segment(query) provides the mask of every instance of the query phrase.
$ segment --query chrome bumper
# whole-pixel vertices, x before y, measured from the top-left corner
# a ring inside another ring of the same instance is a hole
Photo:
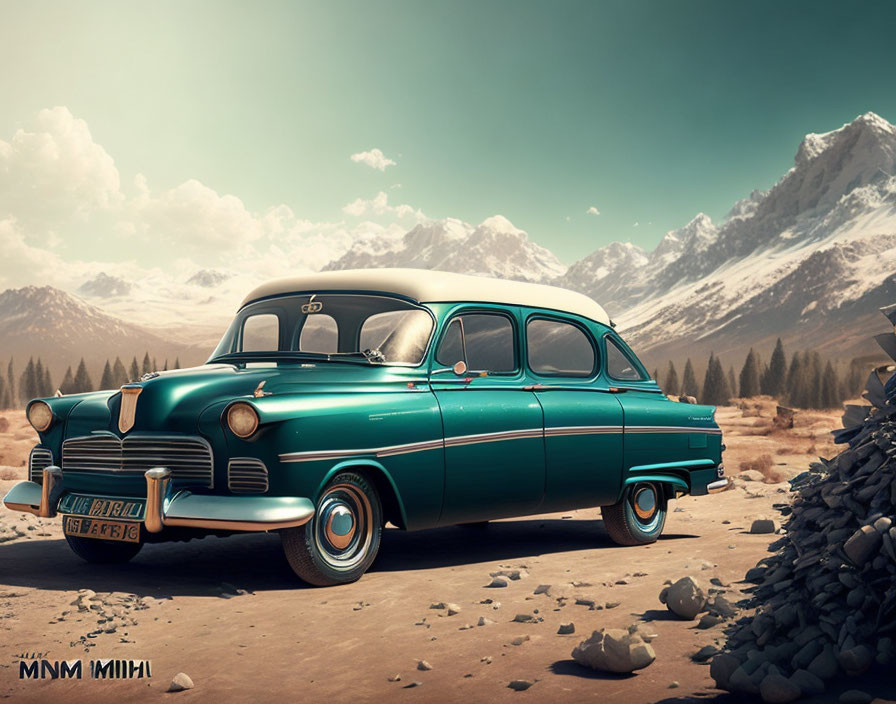
[[[144,526],[149,533],[160,533],[166,526],[235,531],[267,531],[302,526],[314,516],[315,508],[308,498],[293,497],[197,495],[187,490],[172,490],[170,469],[154,468],[145,473],[147,487]],[[56,508],[64,490],[61,469],[52,466],[44,469],[42,485],[29,481],[18,482],[2,501],[8,509],[31,513],[40,517],[51,518],[56,515]]]
[[[731,482],[730,478],[724,478],[713,482],[707,485],[707,493],[718,493],[726,490]]]

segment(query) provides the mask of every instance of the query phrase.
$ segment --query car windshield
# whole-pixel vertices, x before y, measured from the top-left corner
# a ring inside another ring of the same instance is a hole
[[[386,296],[347,294],[302,294],[275,298],[250,304],[241,310],[229,327],[209,361],[226,358],[250,361],[254,358],[267,361],[283,358],[313,358],[328,361],[341,360],[380,364],[416,365],[422,362],[433,329],[433,317],[427,310],[402,300]]]

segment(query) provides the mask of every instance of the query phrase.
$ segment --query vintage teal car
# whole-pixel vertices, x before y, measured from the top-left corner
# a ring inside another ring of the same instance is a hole
[[[74,552],[90,562],[122,562],[136,555],[144,543],[253,531],[279,531],[287,560],[299,577],[316,586],[356,581],[375,560],[385,522],[407,531],[600,505],[608,535],[623,546],[654,542],[663,529],[669,500],[683,494],[703,495],[724,488],[721,433],[711,407],[669,401],[614,329],[604,310],[589,297],[559,288],[430,271],[383,269],[322,273],[264,284],[246,298],[209,361],[201,367],[150,374],[117,390],[33,400],[26,411],[41,440],[30,454],[30,480],[15,485],[3,501],[10,508],[49,517],[62,513],[65,536]]]

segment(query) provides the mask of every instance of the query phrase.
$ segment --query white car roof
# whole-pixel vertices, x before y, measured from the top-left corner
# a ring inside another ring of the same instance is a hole
[[[605,310],[591,298],[583,294],[558,287],[438,271],[406,268],[384,268],[321,272],[271,281],[255,288],[244,300],[240,307],[262,298],[299,292],[358,291],[396,294],[420,303],[455,302],[482,302],[543,308],[572,313],[609,326],[611,322]]]

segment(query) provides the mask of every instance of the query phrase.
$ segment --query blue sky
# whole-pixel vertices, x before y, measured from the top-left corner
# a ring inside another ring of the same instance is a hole
[[[896,4],[880,2],[496,2],[175,2],[125,3],[80,1],[68,3],[0,1],[0,141],[30,126],[41,109],[62,106],[89,126],[90,136],[113,160],[125,193],[134,196],[136,174],[160,192],[193,179],[220,194],[233,194],[254,214],[284,203],[298,219],[329,223],[349,217],[344,206],[386,192],[390,203],[405,203],[431,217],[454,216],[473,223],[500,212],[568,263],[613,240],[630,240],[648,248],[700,210],[720,219],[736,199],[773,184],[788,168],[804,133],[829,131],[869,110],[896,120]],[[351,155],[376,148],[395,163],[381,170],[350,160]],[[57,237],[81,248],[88,226],[57,230]]]

